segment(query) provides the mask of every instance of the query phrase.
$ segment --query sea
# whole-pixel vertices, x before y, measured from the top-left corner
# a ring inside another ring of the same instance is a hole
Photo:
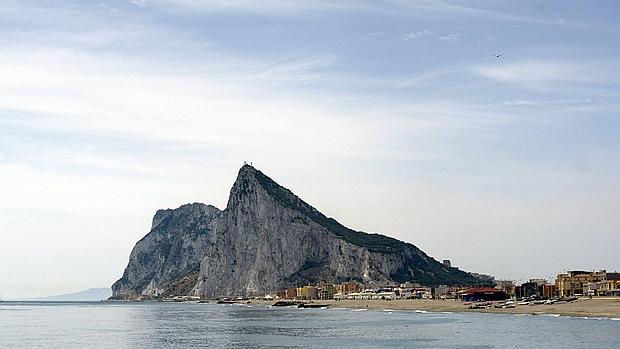
[[[620,319],[567,317],[554,314],[536,315],[519,315],[472,313],[446,313],[409,310],[357,310],[342,308],[306,309],[241,304],[142,303],[77,302],[73,303],[43,302],[1,302],[0,307],[0,348],[569,348],[620,348]]]

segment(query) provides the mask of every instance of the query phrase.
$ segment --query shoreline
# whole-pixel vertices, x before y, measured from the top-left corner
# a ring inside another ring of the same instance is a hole
[[[483,313],[506,314],[545,315],[554,315],[580,317],[597,317],[620,318],[620,298],[608,299],[580,299],[570,303],[547,305],[523,305],[505,309],[499,308],[469,309],[469,305],[464,305],[463,301],[447,300],[400,300],[386,301],[382,300],[360,301],[355,300],[331,301],[322,302],[320,303],[330,304],[330,307],[342,307],[355,309],[396,310],[416,310],[434,312],[474,312]]]
[[[499,308],[469,309],[469,305],[465,305],[463,301],[451,300],[343,300],[338,301],[332,300],[314,300],[313,303],[329,305],[330,308],[366,309],[373,310],[392,310],[434,312],[438,313],[445,312],[472,312],[498,314],[531,315],[562,316],[596,318],[602,317],[620,319],[620,296],[615,298],[581,299],[568,303],[548,305],[518,305],[514,308],[503,309]],[[260,305],[271,305],[275,302],[267,301],[255,301],[251,304]]]
[[[443,313],[460,313],[471,312],[495,314],[557,316],[588,318],[608,318],[616,321],[620,320],[620,297],[604,297],[591,299],[583,298],[567,303],[548,305],[518,305],[514,308],[496,308],[492,307],[479,309],[470,309],[469,304],[459,300],[430,300],[426,299],[406,300],[322,300],[302,301],[306,303],[328,306],[332,309],[342,308],[347,309],[353,309],[384,310]],[[162,302],[157,300],[140,301],[124,300],[101,300],[96,303],[157,303]],[[272,306],[276,301],[252,300],[248,303],[232,303],[240,305]],[[216,304],[215,300],[203,300],[199,302],[195,301],[169,302],[174,303]],[[80,303],[84,301],[65,302],[25,302],[28,303]],[[4,301],[3,305],[12,305],[21,301]]]

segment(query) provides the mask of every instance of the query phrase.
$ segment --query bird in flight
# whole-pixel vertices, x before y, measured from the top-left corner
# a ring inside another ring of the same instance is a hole
[[[504,54],[503,53],[501,54],[496,54],[495,57],[498,58],[502,57]]]

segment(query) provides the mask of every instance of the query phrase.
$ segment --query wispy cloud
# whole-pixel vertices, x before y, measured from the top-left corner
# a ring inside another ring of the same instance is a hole
[[[463,5],[452,1],[434,0],[422,0],[414,1],[392,0],[370,1],[341,0],[329,1],[320,0],[298,1],[288,1],[270,0],[257,2],[249,0],[143,0],[130,0],[139,6],[152,5],[172,11],[180,11],[184,10],[214,12],[246,12],[264,15],[296,15],[300,13],[356,11],[412,17],[440,17],[451,16],[484,18],[486,20],[546,25],[584,27],[596,29],[617,31],[619,28],[599,25],[595,23],[584,23],[560,17],[546,18],[533,15],[525,15],[507,12],[494,9],[490,6],[483,8]]]
[[[567,99],[545,100],[539,100],[526,99],[506,100],[502,103],[507,106],[537,106],[556,105],[579,104],[603,103],[606,101],[600,100],[594,100],[587,98],[589,99]]]
[[[111,6],[108,5],[104,3],[99,3],[99,7],[109,10],[111,13],[118,14],[119,12],[118,8]]]
[[[433,35],[433,32],[428,30],[423,30],[421,31],[413,32],[408,34],[404,36],[403,40],[406,41],[410,41],[418,39],[423,37],[427,37]]]
[[[495,64],[478,66],[473,68],[473,72],[479,76],[497,81],[535,86],[541,86],[545,84],[558,83],[606,83],[613,82],[615,74],[609,75],[610,70],[608,67],[603,68],[600,63],[594,62],[584,62],[580,63],[561,61],[523,61],[514,63],[505,63],[499,62]]]
[[[548,19],[531,16],[525,16],[508,13],[487,8],[479,8],[457,4],[453,2],[438,0],[422,0],[422,1],[411,3],[409,6],[421,8],[432,11],[435,11],[445,13],[451,13],[466,16],[479,17],[483,17],[488,20],[495,20],[519,22],[546,24],[566,24],[565,20],[559,18],[555,19]]]
[[[272,118],[285,117],[287,107],[284,101],[279,102],[277,107],[273,106],[274,95],[269,99],[270,89],[283,84],[305,84],[313,80],[312,71],[314,66],[324,64],[325,59],[320,57],[307,60],[289,60],[270,62],[255,62],[237,59],[217,59],[221,63],[211,62],[202,62],[209,67],[204,73],[187,75],[182,69],[179,73],[162,71],[157,64],[136,58],[130,59],[112,56],[105,57],[48,48],[30,52],[31,56],[27,60],[18,52],[0,51],[3,60],[0,64],[1,89],[0,108],[48,115],[49,126],[58,125],[59,120],[64,120],[62,127],[105,130],[122,129],[131,132],[171,139],[230,143],[234,138],[225,135],[244,133],[243,138],[247,141],[261,133],[266,134],[277,131],[279,123],[262,124],[260,114],[268,114]],[[214,131],[206,138],[197,123]],[[289,111],[295,111],[296,107],[288,105]],[[225,113],[229,118],[216,117]],[[243,128],[238,128],[239,121],[243,124]],[[229,116],[236,115],[238,120]]]
[[[303,12],[328,12],[349,10],[350,11],[363,10],[368,11],[373,10],[373,6],[368,3],[356,1],[343,0],[329,1],[321,0],[299,1],[290,1],[268,0],[259,2],[248,0],[234,0],[230,1],[224,0],[153,0],[146,2],[148,5],[154,5],[172,11],[187,10],[211,12],[246,12],[264,15],[294,15]]]
[[[592,30],[609,31],[615,32],[620,30],[619,26],[602,25],[598,23],[592,23],[566,19],[561,17],[541,17],[534,14],[522,14],[507,12],[495,9],[491,5],[484,8],[462,5],[452,1],[434,0],[424,0],[412,2],[397,0],[390,0],[389,2],[412,10],[425,11],[443,17],[447,15],[483,18],[492,21],[510,22],[528,24],[535,24],[549,26],[587,28]]]
[[[446,34],[448,35],[443,35],[438,38],[441,41],[453,43],[456,43],[459,39],[460,38],[460,34]]]

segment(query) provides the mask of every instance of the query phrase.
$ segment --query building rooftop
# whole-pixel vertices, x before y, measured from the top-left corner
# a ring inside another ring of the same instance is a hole
[[[620,273],[616,272],[612,272],[614,273],[607,273],[606,275],[606,279],[609,280],[620,280]]]
[[[501,290],[496,290],[495,288],[487,287],[479,287],[475,288],[470,288],[459,292],[460,294],[464,294],[483,293],[492,293],[500,291]]]

